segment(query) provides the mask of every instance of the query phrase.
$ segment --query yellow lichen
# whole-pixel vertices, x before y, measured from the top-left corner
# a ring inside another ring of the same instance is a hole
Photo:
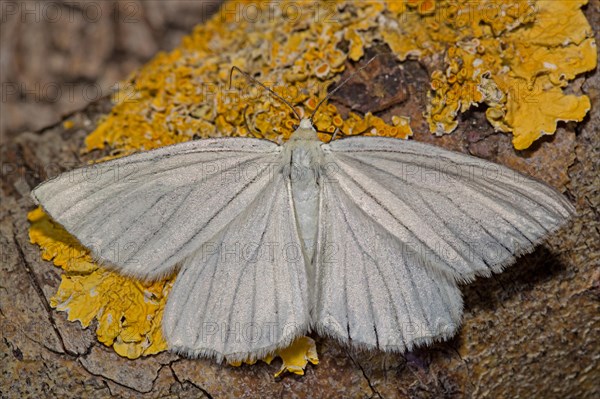
[[[31,242],[39,245],[42,249],[42,257],[53,262],[64,270],[58,291],[50,300],[50,305],[58,310],[67,312],[69,321],[79,321],[83,327],[88,327],[93,320],[97,321],[98,326],[96,331],[99,341],[108,346],[112,346],[119,355],[130,358],[157,353],[166,349],[166,343],[162,337],[160,324],[166,296],[173,280],[145,284],[109,271],[97,265],[90,255],[88,250],[84,248],[60,226],[52,221],[39,207],[27,214],[31,225],[29,233]]]
[[[433,72],[428,119],[431,131],[440,134],[451,133],[457,126],[456,118],[459,112],[464,112],[472,106],[482,103],[489,107],[486,114],[491,124],[498,130],[513,133],[513,144],[516,149],[525,149],[544,134],[554,134],[558,121],[581,121],[589,109],[589,98],[563,94],[562,89],[577,75],[595,68],[597,61],[597,52],[591,29],[580,9],[585,1],[564,1],[550,0],[502,6],[486,1],[478,3],[478,10],[498,8],[498,12],[487,15],[485,13],[475,14],[473,19],[491,27],[490,31],[471,24],[469,40],[458,40],[446,50],[446,70]],[[497,22],[508,17],[514,19],[503,28]],[[455,39],[462,39],[460,35],[455,35]]]
[[[364,54],[364,42],[359,33],[354,30],[349,29],[345,31],[345,37],[350,43],[350,50],[348,55],[350,59],[354,61],[358,61]]]
[[[276,2],[228,1],[210,20],[197,26],[174,51],[159,54],[132,75],[113,95],[114,107],[86,139],[86,151],[109,146],[124,154],[205,137],[234,136],[255,136],[281,142],[289,137],[298,122],[285,106],[235,72],[229,87],[231,69],[234,65],[251,73],[293,104],[300,116],[308,116],[344,71],[348,62],[364,59],[365,49],[376,43],[386,43],[398,59],[435,56],[444,60],[444,69],[433,72],[427,117],[431,131],[442,135],[456,129],[458,114],[477,104],[487,105],[486,116],[496,129],[513,134],[515,148],[525,148],[542,134],[553,134],[558,120],[581,120],[590,106],[588,99],[562,93],[569,80],[597,65],[596,44],[580,8],[586,1],[484,0],[433,1],[429,0],[358,2],[341,0],[319,3],[308,1]],[[70,320],[80,320],[84,327],[96,319],[98,338],[124,356],[132,358],[166,349],[159,324],[172,279],[145,285],[97,266],[77,241],[38,210],[31,212],[31,240],[42,247],[42,256],[64,269],[61,285],[51,304],[68,312]],[[406,138],[412,134],[409,119],[394,114],[390,124],[370,112],[363,116],[352,112],[343,119],[334,104],[324,103],[313,120],[318,129],[332,134],[337,128],[340,135],[367,134]],[[278,351],[286,370],[300,373],[308,361],[317,363],[314,342],[302,337],[292,351]],[[259,12],[251,19],[246,13],[250,5]],[[290,3],[297,12],[292,16],[283,12]]]
[[[509,95],[505,108],[506,112],[502,121],[506,124],[499,130],[504,130],[506,125],[513,133],[513,143],[516,149],[527,149],[535,140],[545,134],[552,134],[556,129],[558,121],[581,121],[591,107],[589,99],[585,96],[579,97],[571,95],[566,95],[558,88],[553,88],[535,93],[529,102],[519,101],[512,101]]]
[[[287,348],[285,348],[276,352],[277,356],[281,358],[282,361],[282,365],[280,369],[275,375],[276,377],[285,372],[291,372],[300,375],[304,375],[304,369],[309,362],[315,365],[319,363],[316,348],[314,340],[308,337],[300,337]]]
[[[311,337],[302,336],[297,339],[287,347],[276,351],[272,354],[267,356],[262,360],[269,364],[277,357],[281,358],[282,362],[281,368],[275,373],[275,377],[278,377],[284,373],[289,372],[300,375],[304,375],[304,370],[309,362],[315,365],[319,363],[315,342]],[[244,363],[250,365],[255,364],[256,361],[239,361],[235,362],[229,362],[230,365],[238,367]]]

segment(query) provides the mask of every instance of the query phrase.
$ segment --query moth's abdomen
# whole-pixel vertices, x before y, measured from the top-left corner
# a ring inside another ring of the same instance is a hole
[[[318,176],[319,172],[318,147],[306,146],[298,146],[293,149],[289,167],[289,177],[291,182],[292,196],[298,229],[306,258],[308,263],[312,263],[315,247],[318,214],[319,196]]]

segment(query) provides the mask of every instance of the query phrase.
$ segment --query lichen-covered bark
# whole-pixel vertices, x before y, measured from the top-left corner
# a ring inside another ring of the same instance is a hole
[[[564,124],[556,134],[543,139],[528,152],[516,154],[507,135],[494,133],[481,113],[473,112],[452,135],[436,139],[424,130],[414,138],[491,159],[530,173],[565,191],[577,207],[577,216],[571,225],[549,238],[548,242],[501,274],[463,287],[465,309],[461,331],[453,340],[403,355],[352,352],[327,339],[316,338],[321,364],[308,367],[305,377],[287,375],[280,379],[272,378],[279,364],[235,367],[215,364],[212,360],[187,360],[168,353],[132,360],[122,358],[98,342],[92,330],[82,330],[78,323],[66,322],[66,315],[50,309],[49,300],[60,284],[60,269],[40,259],[38,247],[29,243],[26,213],[33,208],[28,191],[47,176],[106,154],[78,155],[84,138],[111,107],[106,98],[69,117],[75,125],[66,130],[61,123],[38,132],[20,134],[1,148],[2,170],[2,201],[0,207],[0,397],[36,397],[152,398],[223,397],[339,397],[342,390],[345,397],[503,397],[594,398],[600,396],[599,334],[600,264],[600,193],[598,143],[600,139],[600,75],[597,70],[577,82],[592,101],[591,115],[580,125]],[[424,67],[416,63],[405,72],[404,115],[423,109],[427,75],[418,71]],[[600,26],[599,1],[593,0],[585,12],[592,26]]]

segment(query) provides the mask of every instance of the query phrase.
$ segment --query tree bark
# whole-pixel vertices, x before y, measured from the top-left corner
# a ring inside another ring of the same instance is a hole
[[[277,380],[273,376],[279,364],[230,367],[210,360],[188,360],[169,353],[133,360],[124,359],[96,340],[93,326],[84,331],[78,323],[67,322],[65,314],[52,310],[48,302],[60,283],[60,269],[40,259],[38,247],[29,243],[27,212],[34,208],[28,192],[46,177],[104,155],[96,153],[80,155],[84,137],[94,129],[99,118],[110,110],[110,99],[104,98],[62,119],[75,123],[67,130],[61,122],[38,131],[21,133],[2,146],[2,196],[0,234],[2,257],[0,268],[0,392],[2,398],[47,397],[143,398],[248,397],[340,397],[403,397],[561,397],[595,398],[600,396],[600,370],[598,355],[600,344],[600,269],[600,193],[598,144],[600,140],[600,76],[597,70],[576,81],[592,101],[592,111],[582,124],[563,124],[554,135],[543,139],[531,150],[519,155],[513,149],[508,135],[493,132],[481,114],[474,111],[455,133],[435,142],[439,145],[485,157],[532,174],[565,191],[578,210],[573,223],[550,237],[547,242],[500,274],[463,287],[465,307],[461,331],[453,340],[401,355],[393,354],[354,352],[327,339],[316,337],[320,365],[307,367],[306,376],[287,375]],[[599,0],[593,0],[586,12],[592,26],[600,26]],[[419,133],[416,140],[435,141],[429,133]],[[422,92],[427,85],[417,84]]]

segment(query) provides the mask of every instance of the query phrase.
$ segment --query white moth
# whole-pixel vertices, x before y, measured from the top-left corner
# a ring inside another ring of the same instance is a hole
[[[258,358],[288,345],[297,337],[312,330],[356,347],[400,352],[454,335],[461,321],[462,302],[458,284],[498,272],[566,222],[574,211],[572,205],[553,188],[502,166],[481,159],[413,141],[379,137],[352,137],[321,143],[310,119],[304,118],[287,143],[282,145],[256,138],[227,138],[205,139],[173,145],[77,169],[40,184],[32,192],[33,200],[109,267],[123,274],[146,280],[160,279],[180,269],[164,310],[163,333],[171,349],[189,356],[209,356],[232,361]]]

